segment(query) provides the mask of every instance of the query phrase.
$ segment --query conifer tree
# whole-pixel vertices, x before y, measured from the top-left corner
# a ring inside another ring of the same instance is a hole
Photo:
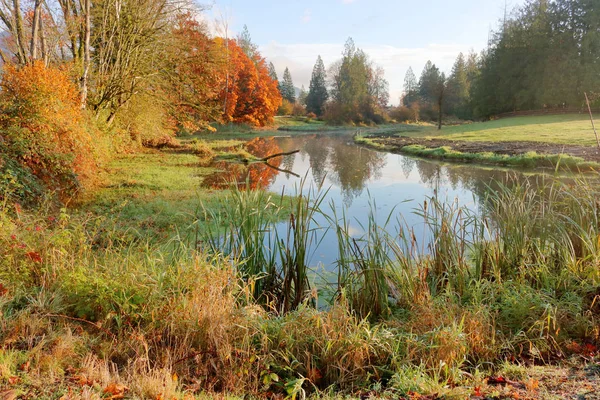
[[[409,106],[417,100],[418,100],[418,84],[414,72],[410,66],[406,73],[404,81],[404,89],[403,106]]]
[[[270,61],[268,68],[269,75],[273,81],[278,82],[278,78],[274,64],[271,62]]]
[[[280,87],[280,91],[283,98],[291,103],[295,103],[296,100],[294,84],[293,83],[291,74],[286,66],[285,72],[284,70],[283,80]]]
[[[321,56],[319,54],[313,70],[306,102],[307,112],[311,112],[319,116],[323,115],[324,106],[329,97],[326,82],[326,70]]]
[[[258,46],[252,42],[250,34],[248,29],[246,25],[244,25],[242,32],[238,35],[237,40],[238,44],[246,55],[249,58],[254,61],[255,57],[258,52]]]

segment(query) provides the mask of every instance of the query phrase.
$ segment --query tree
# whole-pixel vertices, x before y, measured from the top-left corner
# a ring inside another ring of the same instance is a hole
[[[469,103],[470,83],[468,74],[467,65],[464,55],[460,53],[455,62],[448,80],[447,105],[447,112],[464,119],[469,117],[470,113],[468,109]]]
[[[282,97],[291,103],[295,103],[296,99],[295,92],[295,88],[293,83],[291,74],[286,66],[285,72],[284,70],[283,80],[280,87],[280,90]]]
[[[257,52],[251,61],[234,40],[227,41],[221,38],[217,38],[215,43],[223,49],[227,48],[228,59],[227,64],[229,68],[227,74],[222,74],[221,78],[219,98],[220,104],[225,104],[224,99],[227,99],[226,106],[223,111],[222,122],[230,122],[247,123],[258,126],[263,126],[271,123],[281,103],[281,96],[277,88],[277,83],[270,76],[265,60]]]
[[[420,78],[419,83],[419,96],[424,109],[426,105],[429,109],[429,116],[432,120],[437,113],[438,125],[438,129],[441,129],[442,123],[443,108],[446,91],[446,78],[444,73],[440,73],[439,69],[431,61],[427,61]]]
[[[304,85],[302,85],[298,96],[298,101],[297,101],[300,105],[305,106],[308,93],[307,92],[305,89]]]
[[[163,40],[169,32],[169,21],[179,4],[176,0],[98,0],[92,9],[92,46],[93,50],[92,57],[95,68],[94,80],[95,84],[93,94],[88,100],[97,115],[106,114],[107,123],[112,123],[117,113],[136,93],[147,88],[151,82],[151,77],[156,77],[162,69],[162,53],[165,48]]]
[[[238,45],[239,45],[244,53],[249,59],[254,60],[258,52],[258,46],[252,42],[250,34],[248,29],[246,25],[244,25],[242,32],[238,35],[237,40]]]
[[[386,106],[389,99],[389,93],[387,87],[387,82],[383,77],[384,72],[372,64],[364,51],[357,49],[351,37],[346,42],[341,61],[335,64],[331,71],[331,96],[333,101],[329,108],[327,119],[331,121],[342,122],[374,122],[378,123],[384,120],[382,109]]]
[[[278,78],[274,64],[271,62],[270,61],[268,68],[269,75],[273,81],[278,82]]]
[[[314,66],[311,78],[308,94],[306,100],[307,112],[311,112],[319,116],[323,115],[325,103],[326,103],[329,97],[326,80],[327,78],[325,67],[320,55],[319,55]]]
[[[191,13],[185,13],[178,16],[175,20],[171,35],[170,51],[165,53],[165,60],[167,67],[162,72],[163,94],[167,101],[170,116],[177,127],[193,131],[207,127],[208,123],[219,119],[222,112],[218,94],[221,87],[220,80],[214,78],[223,74],[225,70],[226,54],[208,35],[207,28],[196,20]]]
[[[404,81],[404,94],[402,102],[404,106],[411,107],[409,106],[418,100],[418,84],[416,78],[413,71],[410,66],[406,73]]]

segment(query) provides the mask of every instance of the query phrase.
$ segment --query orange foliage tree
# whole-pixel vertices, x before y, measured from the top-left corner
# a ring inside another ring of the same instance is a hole
[[[227,122],[246,123],[256,126],[264,126],[272,122],[282,100],[276,82],[269,75],[265,60],[257,54],[252,60],[246,55],[236,41],[218,38],[214,41],[222,50],[226,58],[225,67],[221,74],[221,88],[219,97],[222,108],[222,121]]]
[[[185,13],[177,17],[171,36],[173,45],[168,53],[168,67],[164,72],[167,87],[165,91],[170,106],[170,115],[176,125],[187,130],[195,130],[207,127],[209,122],[219,119],[222,112],[219,101],[223,71],[225,67],[225,57],[220,48],[208,35],[205,27],[192,17],[191,13]]]
[[[43,62],[36,62],[19,68],[9,64],[5,65],[1,83],[0,100],[0,186],[12,188],[13,194],[25,201],[34,201],[36,197],[47,191],[55,191],[62,197],[68,196],[80,188],[91,183],[96,167],[94,146],[81,110],[78,90],[70,80],[66,70],[43,66]]]

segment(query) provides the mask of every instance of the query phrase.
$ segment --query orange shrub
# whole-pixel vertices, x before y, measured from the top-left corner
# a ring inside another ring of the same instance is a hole
[[[35,202],[39,196],[47,192],[55,192],[63,199],[74,194],[77,190],[90,184],[96,169],[95,154],[91,136],[86,127],[87,121],[81,110],[78,90],[69,79],[67,71],[46,66],[40,62],[19,68],[12,65],[5,65],[1,83],[0,98],[0,186],[9,187],[13,195],[23,201]]]

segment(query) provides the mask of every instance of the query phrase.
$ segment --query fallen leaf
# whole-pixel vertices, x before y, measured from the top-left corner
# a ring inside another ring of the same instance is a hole
[[[10,376],[8,379],[9,384],[11,385],[15,385],[19,383],[20,383],[21,379],[17,376]]]
[[[30,367],[30,361],[27,361],[19,366],[19,370],[22,371],[26,372],[29,371]]]
[[[124,398],[124,394],[128,389],[129,388],[124,385],[115,383],[112,383],[105,388],[103,392],[106,394],[110,394],[112,396],[107,399],[115,400]]]
[[[42,263],[42,258],[39,253],[38,253],[34,251],[26,253],[27,258],[28,257],[33,261],[38,263]]]
[[[488,377],[487,382],[488,385],[505,385],[509,382],[504,377],[500,376],[496,377]]]
[[[6,289],[0,282],[0,297],[1,297],[7,294],[8,293],[8,289]]]

